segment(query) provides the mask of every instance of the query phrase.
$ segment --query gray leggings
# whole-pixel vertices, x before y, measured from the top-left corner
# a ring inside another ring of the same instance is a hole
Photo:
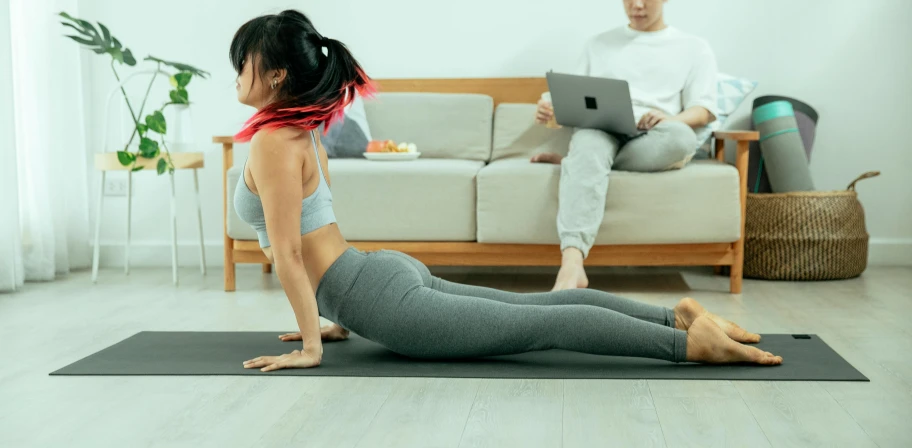
[[[423,264],[413,258],[399,252],[385,251],[366,253],[350,249],[335,262],[321,280],[316,294],[321,315],[348,330],[404,356],[429,359],[466,358],[514,354],[540,350],[557,349],[593,354],[651,358],[683,363],[686,356],[686,332],[674,328],[674,312],[670,309],[638,302],[590,289],[524,294],[453,283],[433,276]]]

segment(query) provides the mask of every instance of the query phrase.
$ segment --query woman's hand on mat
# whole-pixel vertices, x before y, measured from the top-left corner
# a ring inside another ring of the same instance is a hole
[[[244,368],[247,369],[259,368],[262,372],[267,372],[281,369],[296,368],[312,368],[320,365],[322,356],[322,346],[314,353],[315,350],[296,350],[289,354],[278,356],[263,356],[244,362]]]
[[[347,339],[349,335],[349,332],[340,326],[336,324],[332,324],[327,326],[321,327],[321,340],[330,342],[337,341],[341,341]]]
[[[664,113],[658,110],[653,109],[643,115],[640,120],[637,126],[640,129],[644,130],[648,130],[665,120],[669,117]]]
[[[335,324],[325,326],[321,327],[321,340],[326,341],[339,341],[347,339],[349,335],[349,332],[340,326]],[[297,341],[302,341],[302,337],[300,332],[288,333],[279,336],[279,339],[284,342]]]
[[[301,341],[303,340],[302,336],[300,332],[297,332],[293,333],[287,333],[279,336],[279,339],[284,342],[297,341]]]

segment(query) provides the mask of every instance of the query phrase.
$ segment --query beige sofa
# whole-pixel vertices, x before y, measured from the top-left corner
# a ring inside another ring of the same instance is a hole
[[[566,154],[571,133],[569,129],[551,130],[533,123],[536,98],[546,89],[543,78],[476,80],[381,80],[381,94],[365,104],[372,137],[417,143],[422,158],[408,162],[379,162],[362,159],[331,159],[329,163],[336,215],[343,235],[361,250],[391,249],[404,251],[430,265],[537,266],[559,265],[560,257],[556,227],[560,166],[529,163],[529,156],[544,151]],[[720,150],[725,137],[737,140],[739,169],[715,159],[694,161],[681,170],[649,174],[621,172],[612,173],[604,220],[587,263],[591,265],[692,265],[731,266],[731,292],[740,293],[746,158],[748,141],[757,137],[753,132],[716,133]],[[259,249],[254,231],[236,216],[230,199],[244,164],[233,165],[234,147],[231,137],[215,137],[213,141],[223,144],[225,159],[225,290],[235,290],[234,263],[267,263]]]

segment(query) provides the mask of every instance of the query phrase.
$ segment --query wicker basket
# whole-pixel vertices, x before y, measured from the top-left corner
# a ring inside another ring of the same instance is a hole
[[[744,277],[772,280],[831,280],[857,277],[866,269],[869,236],[866,230],[863,208],[857,197],[855,186],[858,181],[879,175],[879,172],[869,172],[862,175],[850,184],[846,191],[748,194],[746,206]]]

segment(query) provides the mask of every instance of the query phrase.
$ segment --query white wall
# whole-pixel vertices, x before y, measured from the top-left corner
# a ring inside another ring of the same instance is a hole
[[[277,12],[286,7],[297,8],[310,15],[322,33],[347,43],[372,77],[474,77],[541,76],[547,69],[566,70],[573,67],[585,38],[625,22],[621,0],[567,0],[560,2],[522,0],[438,2],[414,0],[387,0],[380,2],[353,0],[260,1],[158,0],[154,5],[134,0],[80,0],[80,13],[84,18],[103,21],[138,56],[149,54],[194,64],[212,72],[212,79],[191,83],[196,140],[208,153],[202,179],[206,236],[216,263],[221,241],[220,149],[208,142],[213,134],[232,134],[252,111],[235,103],[234,75],[227,58],[228,45],[237,27],[257,14]],[[841,189],[864,170],[881,170],[884,175],[859,185],[872,239],[872,263],[912,265],[912,149],[907,134],[912,122],[912,88],[906,78],[912,71],[912,2],[906,0],[844,1],[820,0],[788,1],[670,0],[665,10],[668,23],[705,37],[715,49],[721,71],[759,80],[758,94],[783,94],[803,99],[822,114],[811,166],[819,189]],[[134,240],[167,255],[167,183],[147,175],[139,181],[137,199],[144,211],[135,212]],[[102,111],[101,101],[112,86],[112,76],[101,58],[93,58],[87,69],[86,97],[91,102],[90,130],[97,132]],[[115,197],[105,211],[107,243],[116,244],[122,239],[122,200]],[[191,198],[181,198],[179,240],[191,247],[196,237]],[[179,189],[190,192],[189,174],[179,178]],[[195,263],[194,253],[181,254],[184,262]]]

